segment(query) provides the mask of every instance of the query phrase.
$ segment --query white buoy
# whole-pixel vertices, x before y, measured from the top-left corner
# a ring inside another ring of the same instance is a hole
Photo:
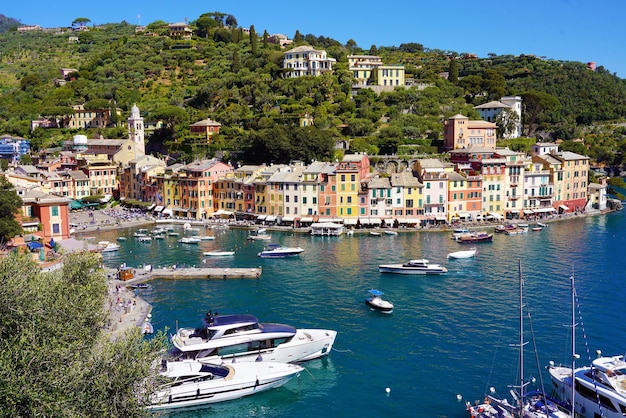
[[[386,393],[390,393],[391,389],[388,387],[385,389]]]
[[[462,400],[462,395],[461,394],[457,394],[457,396],[456,396],[458,401]]]

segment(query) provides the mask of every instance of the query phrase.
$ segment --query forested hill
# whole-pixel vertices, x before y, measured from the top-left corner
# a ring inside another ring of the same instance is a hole
[[[79,33],[38,32],[24,33],[8,32],[0,37],[0,132],[31,138],[34,148],[57,145],[78,131],[49,129],[30,132],[30,120],[40,116],[59,118],[72,112],[71,105],[84,104],[86,109],[119,107],[124,121],[135,102],[147,121],[162,121],[165,125],[148,138],[150,151],[175,153],[187,159],[197,156],[211,156],[218,150],[236,153],[247,162],[276,162],[333,158],[334,144],[340,140],[349,142],[351,151],[365,151],[371,154],[399,152],[433,152],[442,138],[443,120],[459,112],[478,119],[474,106],[508,95],[521,95],[524,99],[524,133],[532,137],[564,139],[571,148],[604,162],[616,158],[612,152],[626,142],[626,129],[617,125],[626,119],[626,82],[602,67],[591,72],[584,63],[558,61],[530,56],[494,56],[478,58],[447,51],[433,50],[415,42],[396,46],[358,46],[352,39],[344,45],[330,38],[295,32],[292,46],[307,45],[324,50],[337,61],[333,73],[317,77],[283,78],[282,62],[284,49],[270,42],[268,33],[251,27],[248,35],[237,24],[234,16],[209,12],[190,22],[195,34],[192,40],[180,41],[169,39],[167,22],[153,22],[141,33],[128,23],[102,25]],[[381,55],[384,64],[405,64],[407,76],[415,86],[377,95],[365,88],[352,95],[352,76],[346,59],[349,54]],[[188,124],[210,117],[223,125],[211,145],[200,143],[189,134]],[[124,127],[88,131],[87,135],[113,138],[126,136]],[[300,128],[298,119],[307,113],[314,117],[314,127]],[[75,68],[66,84],[55,82],[60,76],[60,68]],[[567,141],[585,137],[586,145]]]
[[[8,31],[21,25],[19,21],[12,18],[7,17],[2,14],[0,14],[0,34],[8,32]]]

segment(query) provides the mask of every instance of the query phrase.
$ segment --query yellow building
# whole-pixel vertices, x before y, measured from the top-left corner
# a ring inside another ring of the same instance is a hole
[[[378,86],[395,88],[396,87],[405,87],[405,70],[403,65],[382,65],[377,67],[373,70],[374,76],[374,84],[378,85]]]

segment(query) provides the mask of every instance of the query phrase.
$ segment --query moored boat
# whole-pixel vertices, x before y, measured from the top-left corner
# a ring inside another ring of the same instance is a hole
[[[392,313],[394,306],[391,302],[382,299],[381,297],[384,293],[382,291],[375,289],[369,291],[371,296],[366,299],[365,302],[368,307],[373,310],[377,310],[384,313]]]
[[[203,252],[204,257],[205,256],[216,257],[229,256],[233,256],[235,253],[235,251],[220,251],[216,250],[214,251],[209,251]]]
[[[447,258],[459,259],[470,258],[475,256],[476,252],[476,248],[471,248],[473,249],[459,251],[450,253],[447,256]]]
[[[260,322],[254,315],[222,315],[214,314],[209,311],[203,321],[202,327],[196,328],[181,328],[172,336],[171,341],[175,348],[171,353],[172,361],[179,361],[198,360],[204,362],[218,362],[236,359],[237,362],[255,362],[260,354],[264,361],[291,362],[299,362],[306,361],[329,355],[337,335],[337,331],[326,329],[297,329],[292,326],[281,324]]]
[[[393,264],[379,265],[379,272],[384,273],[388,273],[410,275],[433,275],[448,273],[448,269],[438,264],[430,264],[429,260],[425,259],[414,259],[402,264]]]
[[[97,246],[99,251],[104,252],[102,253],[108,252],[112,252],[117,251],[122,247],[118,244],[107,241],[100,241]]]
[[[290,364],[262,361],[257,362],[234,363],[227,365],[205,364],[197,362],[189,362],[182,364],[166,364],[161,376],[169,381],[160,387],[150,398],[150,404],[146,408],[154,411],[193,407],[219,402],[236,399],[283,385],[293,377],[299,374],[304,368],[296,364]]]
[[[269,244],[264,250],[258,253],[258,256],[262,258],[281,258],[297,256],[305,250],[300,247],[288,247],[282,246],[278,244]]]
[[[197,244],[201,242],[200,238],[196,237],[183,237],[178,240],[179,243],[188,244]]]
[[[462,244],[481,243],[488,242],[492,242],[493,235],[485,232],[471,232],[473,233],[464,234],[459,237],[456,241]]]

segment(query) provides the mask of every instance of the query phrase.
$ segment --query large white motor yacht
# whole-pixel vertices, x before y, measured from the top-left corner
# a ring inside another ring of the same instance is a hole
[[[443,274],[448,272],[448,269],[438,264],[430,264],[428,259],[415,259],[402,264],[395,264],[379,265],[379,271],[382,273],[390,273],[410,275],[426,275]]]
[[[323,329],[297,329],[289,325],[259,322],[256,316],[246,314],[234,315],[221,315],[213,314],[209,311],[203,321],[203,326],[199,328],[181,328],[170,338],[175,348],[171,353],[173,360],[183,360],[195,359],[202,362],[213,363],[235,359],[239,361],[266,361],[292,363],[306,361],[330,354],[337,332],[333,330]]]

